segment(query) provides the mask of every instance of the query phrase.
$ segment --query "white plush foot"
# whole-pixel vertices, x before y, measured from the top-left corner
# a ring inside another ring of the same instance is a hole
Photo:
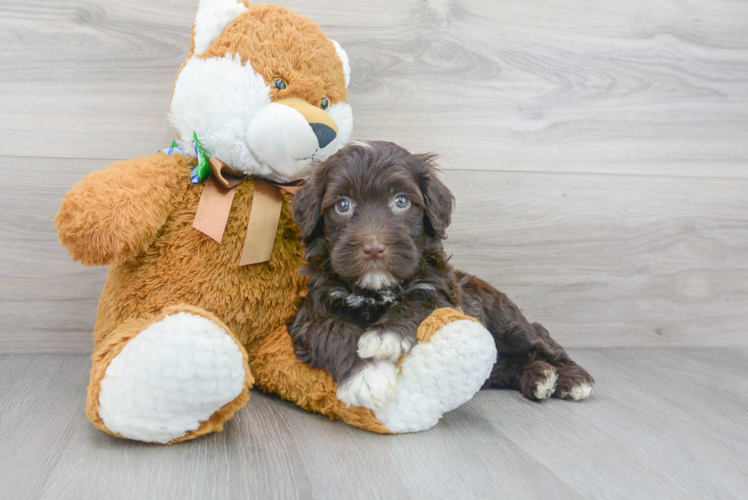
[[[406,353],[411,349],[412,345],[410,339],[403,338],[396,334],[391,332],[375,330],[368,330],[360,338],[358,344],[358,355],[363,359],[373,358],[394,363],[400,358],[402,354]]]
[[[534,392],[535,397],[539,400],[545,400],[549,398],[553,395],[558,379],[558,373],[555,368],[551,367],[552,368],[546,371],[543,378],[539,379],[535,387]]]
[[[213,413],[236,398],[244,389],[245,369],[241,351],[235,342],[224,330],[207,318],[185,312],[179,312],[168,316],[149,326],[128,343],[109,365],[100,384],[99,415],[108,429],[125,437],[141,441],[165,443],[180,437],[198,428],[201,422],[209,419]]]
[[[394,396],[386,401],[382,408],[375,410],[375,416],[390,430],[397,433],[422,431],[436,425],[443,414],[456,408],[469,400],[476,394],[490,374],[496,360],[497,353],[492,336],[482,325],[470,320],[459,320],[446,324],[429,341],[416,344],[401,365],[401,371],[397,378],[397,387]]]
[[[393,363],[381,361],[375,361],[366,365],[366,366],[350,378],[338,385],[337,398],[348,405],[364,407],[371,409],[381,408],[385,401],[393,396],[397,382],[397,370]]]
[[[592,394],[595,386],[587,383],[581,383],[581,384],[573,386],[566,397],[567,400],[574,401],[578,401],[583,400],[587,398]]]

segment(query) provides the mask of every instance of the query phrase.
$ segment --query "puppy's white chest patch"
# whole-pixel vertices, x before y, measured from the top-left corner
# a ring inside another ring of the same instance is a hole
[[[379,299],[372,297],[362,296],[348,291],[342,288],[338,288],[329,293],[330,297],[344,300],[347,306],[355,309],[372,308],[378,305],[392,305],[396,302],[397,296],[394,292],[389,290],[381,291],[379,294]]]
[[[372,307],[376,305],[376,299],[369,297],[365,297],[353,294],[349,294],[345,299],[347,305],[353,308],[361,308],[367,306],[372,306]]]

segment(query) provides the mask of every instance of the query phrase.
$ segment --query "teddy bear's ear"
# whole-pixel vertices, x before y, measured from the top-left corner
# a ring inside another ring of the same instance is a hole
[[[345,79],[345,85],[347,89],[350,81],[350,73],[351,73],[348,55],[338,42],[332,39],[332,43],[334,44],[337,54],[342,62],[344,71]]]
[[[212,44],[221,34],[227,26],[243,12],[248,8],[242,3],[237,3],[237,0],[200,0],[197,11],[194,27],[194,54],[199,55],[209,48]]]

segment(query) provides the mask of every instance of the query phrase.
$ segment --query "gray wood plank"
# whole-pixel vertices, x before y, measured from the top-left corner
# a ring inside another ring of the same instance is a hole
[[[37,498],[106,498],[115,486],[118,498],[157,499],[171,498],[192,499],[246,498],[256,496],[260,498],[308,498],[308,479],[304,463],[296,453],[291,433],[277,418],[275,408],[261,395],[253,395],[251,405],[228,424],[225,432],[176,446],[159,446],[121,440],[87,428],[70,438],[78,442],[76,449],[69,449],[56,469],[52,471]],[[106,480],[85,482],[71,479],[82,471],[89,471],[93,474],[105,476]]]
[[[107,166],[108,160],[91,160],[32,158],[10,158],[0,162],[0,175],[13,176],[16,189],[8,190],[0,199],[0,211],[4,214],[0,221],[0,352],[18,351],[57,352],[90,352],[98,298],[106,278],[106,268],[89,268],[73,263],[59,242],[52,219],[59,208],[62,196],[88,172]],[[16,175],[23,171],[28,175]]]
[[[745,390],[746,349],[603,349],[574,351],[575,359],[597,377],[597,385],[594,396],[584,404],[567,406],[563,401],[552,400],[533,409],[531,404],[517,396],[499,401],[488,392],[481,392],[471,403],[492,420],[501,422],[505,433],[523,449],[591,498],[738,498],[748,485],[748,429],[745,425],[748,399],[735,394]],[[711,353],[708,363],[699,362],[703,352]],[[727,369],[721,360],[731,361]]]
[[[417,151],[439,150],[449,168],[746,177],[748,112],[748,32],[743,28],[748,4],[731,1],[666,1],[654,6],[643,0],[593,5],[545,1],[528,4],[505,1],[454,0],[338,2],[290,0],[283,4],[313,18],[350,52],[353,71],[350,100],[357,115],[355,137],[391,139]],[[172,134],[165,119],[173,79],[188,47],[196,1],[118,2],[87,0],[83,2],[4,2],[0,8],[3,48],[0,54],[0,117],[0,145],[4,155],[119,159],[150,152],[169,144]]]
[[[82,413],[83,398],[74,398],[75,404],[66,406],[65,418],[75,423],[60,438],[63,442],[52,466],[36,470],[31,487],[23,490],[24,482],[12,483],[18,498],[102,498],[116,491],[119,498],[242,498],[252,492],[263,498],[426,498],[443,497],[484,498],[499,494],[518,494],[529,497],[578,498],[578,494],[506,439],[484,425],[478,442],[466,444],[459,430],[446,425],[439,434],[437,447],[415,436],[389,437],[364,432],[307,412],[271,396],[255,393],[250,403],[228,426],[226,432],[176,446],[156,446],[116,439],[92,429]],[[22,445],[27,433],[35,431],[35,425],[25,427],[10,445],[0,442],[0,451],[25,452]],[[473,464],[476,453],[491,453],[492,446],[500,446],[507,451],[482,464]],[[55,357],[77,371],[88,363],[79,355]],[[39,385],[28,392],[40,399],[46,396],[47,387]],[[27,355],[5,355],[20,365]],[[18,388],[9,383],[2,394],[6,397]],[[47,450],[32,449],[30,461]],[[36,362],[34,367],[41,379],[47,376]],[[2,425],[12,428],[17,422],[10,419]],[[37,415],[42,425],[46,414],[40,411]],[[504,472],[495,475],[496,466]],[[78,383],[78,393],[85,386]]]
[[[543,322],[557,339],[568,346],[673,345],[748,345],[744,327],[748,319],[748,222],[748,180],[738,179],[465,171],[445,171],[444,180],[457,197],[457,208],[446,245],[455,266],[477,274],[508,294],[533,320]],[[105,268],[85,268],[72,262],[58,241],[52,219],[66,190],[89,171],[106,166],[107,160],[67,160],[40,158],[9,158],[0,163],[0,177],[5,178],[18,171],[26,172],[0,200],[0,327],[0,352],[89,352],[97,302],[106,275]],[[46,183],[38,185],[35,180],[43,175]]]
[[[502,498],[510,495],[520,498],[579,498],[579,493],[569,487],[564,478],[541,466],[492,424],[481,417],[464,419],[462,415],[450,415],[437,427],[428,432],[394,436],[379,436],[352,428],[341,422],[330,423],[320,416],[309,417],[304,411],[288,403],[279,401],[282,405],[282,416],[292,429],[292,434],[313,483],[312,498]],[[465,440],[465,426],[470,426],[472,437]]]
[[[745,325],[748,318],[748,184],[743,180],[628,176],[446,171],[443,179],[454,191],[458,203],[446,245],[452,264],[478,275],[509,295],[531,318],[544,324],[564,345],[594,347],[636,345],[748,345]]]
[[[79,444],[71,437],[84,433],[95,434],[83,415],[90,364],[86,355],[0,355],[0,483],[2,487],[1,497],[11,499],[38,498],[50,475],[70,446],[74,448]],[[79,469],[73,479],[79,481],[86,477],[86,472]]]
[[[748,445],[747,348],[627,348],[574,350],[570,354],[593,373],[599,383],[591,399],[580,404],[554,400],[539,404],[526,401],[515,391],[481,391],[472,401],[446,416],[434,430],[410,435],[384,436],[367,433],[307,412],[267,394],[254,393],[248,406],[241,410],[223,433],[172,446],[156,446],[116,439],[94,429],[82,415],[89,362],[85,355],[0,354],[0,483],[6,498],[99,498],[114,495],[123,498],[442,498],[738,498],[748,485]]]

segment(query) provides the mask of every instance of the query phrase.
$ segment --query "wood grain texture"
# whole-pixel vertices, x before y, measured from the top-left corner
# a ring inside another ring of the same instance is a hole
[[[748,408],[748,350],[721,348],[618,349],[572,351],[572,355],[592,372],[599,382],[592,398],[582,404],[553,400],[540,404],[529,402],[513,391],[482,391],[470,402],[446,416],[438,426],[427,432],[395,436],[374,435],[305,411],[275,398],[256,392],[223,433],[172,446],[157,446],[116,439],[93,429],[83,414],[89,359],[84,355],[42,354],[0,354],[0,478],[4,498],[27,499],[107,498],[114,492],[120,499],[179,498],[185,499],[272,498],[327,499],[372,498],[414,499],[429,498],[737,498],[748,486],[748,431],[743,420]]]
[[[748,221],[748,180],[739,179],[463,171],[445,171],[443,178],[459,200],[446,246],[455,266],[482,277],[509,295],[533,321],[541,321],[564,346],[700,345],[748,345],[745,325],[748,321]],[[105,160],[61,160],[41,158],[12,158],[0,167],[0,177],[22,171],[28,174],[0,202],[0,307],[0,352],[90,352],[96,304],[107,273],[101,268],[89,268],[73,263],[60,245],[51,220],[65,191],[91,169],[104,167]],[[34,179],[45,177],[44,187],[34,186]],[[33,203],[29,203],[27,192],[39,192]]]
[[[563,344],[574,346],[683,345],[748,345],[743,326],[748,318],[748,41],[748,2],[691,0],[652,2],[629,0],[608,5],[544,0],[530,3],[472,0],[340,1],[287,0],[283,4],[315,20],[348,50],[353,70],[350,97],[356,119],[355,138],[390,139],[418,152],[436,151],[459,203],[448,246],[456,265],[483,277],[510,295],[531,318],[544,323]],[[172,141],[166,117],[174,76],[186,53],[197,0],[49,2],[9,0],[0,6],[0,174],[7,184],[0,201],[0,352],[44,351],[89,352],[96,305],[107,270],[74,265],[59,246],[51,220],[65,191],[84,175],[114,160],[155,152]]]
[[[291,0],[283,4],[313,18],[348,50],[352,66],[351,100],[356,118],[355,137],[391,139],[417,151],[440,150],[450,168],[747,177],[748,145],[748,30],[744,30],[748,4],[732,1],[664,1],[655,6],[644,0],[599,4],[545,1],[529,4],[506,1],[460,0],[358,1],[352,2]],[[3,155],[120,159],[156,150],[171,142],[171,132],[165,119],[174,75],[188,48],[196,1],[120,2],[89,0],[81,2],[4,2],[0,8],[0,93],[0,115],[14,118],[0,121],[0,143]]]
[[[106,278],[106,268],[88,268],[73,262],[59,242],[52,219],[60,207],[60,199],[76,182],[89,172],[106,166],[107,160],[85,160],[36,158],[9,158],[0,164],[0,176],[14,179],[15,189],[7,190],[0,199],[0,267],[0,352],[18,352],[29,351],[90,352],[98,298]]]
[[[645,345],[748,345],[748,181],[740,179],[550,174],[503,172],[449,171],[443,176],[459,201],[446,245],[454,266],[476,274],[505,292],[531,319],[543,323],[562,345],[591,347]]]
[[[748,483],[748,433],[741,423],[748,400],[743,394],[748,385],[744,350],[724,349],[604,349],[584,351],[575,358],[593,373],[598,384],[588,405],[566,406],[555,404],[532,414],[523,411],[526,403],[517,397],[499,401],[493,394],[482,392],[471,402],[475,411],[492,421],[502,421],[503,429],[513,442],[536,458],[544,466],[564,478],[571,487],[584,490],[586,498],[738,498]]]

